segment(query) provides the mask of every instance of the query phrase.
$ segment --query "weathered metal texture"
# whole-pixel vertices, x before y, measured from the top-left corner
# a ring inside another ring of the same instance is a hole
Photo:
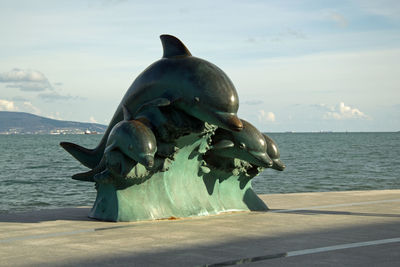
[[[199,137],[199,133],[178,138],[177,143],[178,150],[174,156],[174,160],[169,163],[168,170],[140,177],[136,175],[137,170],[133,169],[129,177],[137,182],[130,186],[120,189],[112,184],[99,184],[97,197],[90,214],[92,218],[109,221],[129,221],[148,220],[175,217],[203,216],[230,211],[244,211],[253,210],[264,211],[268,208],[260,198],[252,190],[250,181],[251,177],[247,176],[243,173],[235,174],[215,169],[206,174],[201,171],[202,157],[203,153],[199,153],[199,148],[207,142],[207,136]]]
[[[273,168],[281,171],[285,166],[279,159],[279,153],[276,143],[267,136],[261,133],[249,122],[239,119],[236,114],[239,104],[238,96],[235,88],[224,72],[211,63],[192,56],[187,48],[175,37],[168,35],[161,35],[164,51],[163,58],[150,66],[134,81],[122,100],[100,144],[94,149],[87,149],[75,144],[64,142],[60,145],[85,166],[92,168],[87,172],[73,175],[73,179],[96,183],[97,197],[89,217],[109,221],[133,221],[216,214],[229,211],[264,210],[268,209],[252,190],[250,181],[265,168]]]
[[[83,148],[75,144],[64,142],[60,143],[63,147],[83,164],[88,167],[93,168],[98,165],[102,157],[108,137],[113,127],[119,122],[123,120],[123,107],[127,108],[135,117],[143,105],[147,105],[156,99],[162,99],[169,102],[176,108],[202,121],[211,123],[226,129],[239,131],[243,126],[236,115],[239,104],[237,92],[233,84],[225,73],[215,65],[202,59],[194,57],[189,53],[183,53],[188,50],[177,38],[167,35],[162,35],[161,39],[164,47],[164,57],[151,65],[138,76],[126,93],[115,113],[100,143],[96,148],[91,150]]]

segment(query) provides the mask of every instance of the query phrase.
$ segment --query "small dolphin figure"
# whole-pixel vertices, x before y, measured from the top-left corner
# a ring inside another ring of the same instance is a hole
[[[133,120],[129,120],[129,113],[124,107],[125,120],[116,124],[111,131],[108,137],[103,158],[98,166],[91,171],[74,175],[73,179],[99,182],[104,181],[109,181],[113,176],[120,177],[125,177],[137,162],[148,168],[152,168],[154,164],[154,157],[157,150],[157,146],[156,139],[152,131],[140,121]]]
[[[267,144],[267,153],[272,160],[273,162],[273,166],[270,168],[276,169],[274,170],[282,171],[284,170],[286,166],[285,165],[280,159],[280,153],[277,145],[274,140],[265,134],[263,134],[264,139]]]
[[[206,161],[208,159],[214,162],[216,160],[211,158],[216,156],[226,158],[237,158],[260,167],[268,168],[273,166],[273,162],[266,152],[267,150],[267,144],[262,133],[257,130],[252,124],[242,119],[243,129],[239,132],[231,132],[221,128],[217,129],[214,136],[213,136],[211,149],[206,154]]]
[[[63,142],[59,144],[86,167],[93,168],[98,165],[102,158],[108,138],[114,126],[123,119],[123,105],[134,115],[143,104],[157,99],[161,99],[160,103],[169,103],[174,107],[204,122],[210,123],[230,131],[239,131],[244,127],[236,114],[238,109],[238,96],[234,85],[223,71],[213,64],[202,59],[194,57],[180,40],[170,35],[160,35],[164,51],[163,57],[144,70],[135,80],[124,96],[98,146],[94,149],[88,149],[72,143]]]

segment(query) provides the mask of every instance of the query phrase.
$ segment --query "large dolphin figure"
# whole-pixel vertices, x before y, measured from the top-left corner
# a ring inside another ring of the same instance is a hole
[[[212,142],[211,149],[206,154],[206,162],[207,158],[218,164],[218,159],[215,161],[215,156],[225,158],[237,158],[243,160],[260,167],[269,168],[273,166],[273,162],[267,153],[267,144],[262,133],[257,130],[252,124],[242,119],[243,129],[239,132],[232,132],[220,128],[216,130],[215,134],[212,138]]]
[[[161,35],[160,37],[163,47],[163,57],[144,70],[135,80],[124,96],[115,113],[102,139],[97,147],[93,149],[88,149],[69,142],[61,142],[60,145],[84,165],[93,169],[101,160],[110,131],[117,123],[123,120],[123,114],[122,107],[125,106],[132,115],[143,105],[155,99],[164,99],[178,109],[202,121],[210,123],[231,131],[239,131],[244,127],[236,114],[239,105],[237,92],[233,84],[225,73],[215,65],[200,58],[193,57],[183,43],[175,37],[170,35]]]

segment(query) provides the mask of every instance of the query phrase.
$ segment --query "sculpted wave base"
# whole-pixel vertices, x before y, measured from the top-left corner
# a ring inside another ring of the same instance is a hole
[[[95,183],[98,194],[89,217],[110,221],[132,221],[216,214],[229,211],[261,211],[269,209],[252,190],[250,180],[265,168],[283,170],[285,166],[279,159],[279,152],[273,140],[263,134],[248,122],[237,117],[239,105],[238,95],[233,84],[225,73],[215,65],[202,59],[193,57],[184,44],[174,36],[162,35],[163,57],[144,70],[135,80],[121,101],[100,143],[93,149],[88,149],[69,142],[63,142],[59,144],[80,162],[92,170],[72,175],[73,179]]]
[[[166,172],[158,172],[150,177],[134,178],[143,182],[121,189],[112,184],[99,184],[96,201],[90,213],[90,217],[101,220],[110,221],[134,221],[160,219],[174,217],[184,217],[208,215],[231,211],[264,211],[269,210],[264,202],[256,195],[251,186],[250,180],[254,177],[242,172],[235,175],[231,172],[215,169],[211,169],[209,173],[203,173],[202,168],[204,154],[199,151],[200,147],[207,146],[207,136],[199,137],[199,134],[193,134],[177,139],[177,145],[178,149]]]

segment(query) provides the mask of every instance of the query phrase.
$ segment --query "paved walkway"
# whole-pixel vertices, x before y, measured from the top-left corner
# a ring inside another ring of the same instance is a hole
[[[219,266],[223,265],[264,266],[400,266],[400,190],[383,190],[379,191],[359,191],[261,195],[272,211],[267,212],[245,212],[184,219],[129,223],[113,223],[90,220],[86,216],[90,208],[73,208],[14,214],[0,214],[0,266]]]

